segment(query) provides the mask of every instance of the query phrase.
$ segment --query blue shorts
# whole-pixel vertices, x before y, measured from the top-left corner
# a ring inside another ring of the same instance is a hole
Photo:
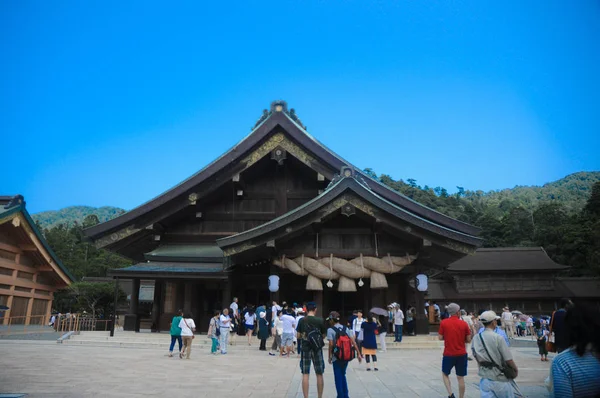
[[[245,325],[245,328],[246,332],[250,330],[252,330],[253,332],[254,328],[254,325]]]
[[[468,359],[467,355],[463,355],[459,356],[443,356],[442,363],[442,372],[447,375],[451,375],[452,368],[455,368],[456,375],[462,377],[467,376],[467,369]]]

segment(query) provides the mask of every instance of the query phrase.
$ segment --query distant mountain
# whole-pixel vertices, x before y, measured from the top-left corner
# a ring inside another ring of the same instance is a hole
[[[94,214],[97,216],[100,222],[104,222],[116,217],[126,211],[122,209],[110,206],[105,206],[97,208],[89,206],[71,206],[55,211],[47,211],[38,213],[31,215],[35,222],[39,222],[44,229],[48,229],[56,226],[60,224],[67,224],[71,225],[77,222],[81,225],[86,216]]]
[[[565,209],[570,212],[578,212],[583,208],[591,194],[592,187],[595,183],[600,181],[600,172],[579,172],[571,174],[559,180],[545,184],[542,186],[517,186],[513,188],[487,192],[485,195],[488,204],[501,204],[503,200],[517,201],[519,205],[528,209],[532,209],[543,203],[551,202],[564,204]]]

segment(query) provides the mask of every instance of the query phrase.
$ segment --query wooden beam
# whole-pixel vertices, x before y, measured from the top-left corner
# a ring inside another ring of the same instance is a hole
[[[16,254],[21,253],[21,249],[19,247],[15,246],[2,242],[0,242],[0,249],[3,250],[11,252]]]
[[[48,291],[55,291],[56,289],[55,287],[42,284],[28,280],[19,278],[13,278],[10,276],[4,275],[0,275],[0,284],[12,285],[25,288],[34,289],[38,289]]]
[[[35,245],[31,244],[20,244],[19,247],[24,251],[37,251],[37,247]]]
[[[28,266],[16,263],[6,259],[0,258],[0,267],[2,267],[25,272],[34,273],[38,272],[42,268]]]

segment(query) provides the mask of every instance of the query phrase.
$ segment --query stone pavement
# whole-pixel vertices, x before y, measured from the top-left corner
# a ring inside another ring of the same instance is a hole
[[[27,398],[124,397],[209,397],[214,398],[235,397],[301,397],[301,377],[297,357],[287,358],[270,357],[263,352],[232,347],[227,355],[212,356],[204,350],[194,349],[190,361],[167,357],[163,350],[64,345],[42,341],[5,341],[0,341],[0,393],[28,393]],[[350,395],[354,398],[413,397],[446,397],[441,377],[441,351],[437,349],[424,350],[396,350],[378,354],[380,372],[366,372],[365,367],[354,360],[348,369]],[[540,361],[535,348],[512,348],[513,353],[520,369],[519,383],[523,392],[530,397],[547,397],[543,384],[551,364]],[[467,379],[467,397],[478,397],[476,364],[470,361]],[[324,398],[336,397],[331,365],[326,365]],[[311,397],[316,397],[316,378],[311,374]],[[452,376],[453,384],[456,388],[456,379]]]

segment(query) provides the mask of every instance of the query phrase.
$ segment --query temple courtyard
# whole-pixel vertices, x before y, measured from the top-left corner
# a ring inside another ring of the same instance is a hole
[[[212,356],[208,353],[205,342],[206,336],[197,336],[190,361],[167,357],[165,348],[148,345],[136,347],[132,342],[119,347],[108,344],[58,344],[54,341],[42,340],[29,341],[17,340],[0,340],[0,396],[24,396],[28,398],[89,397],[143,397],[147,396],[168,397],[301,397],[301,376],[297,357],[287,358],[271,357],[259,351],[257,342],[250,348],[240,338],[227,355]],[[379,355],[379,372],[369,372],[355,360],[348,368],[349,393],[353,398],[374,397],[446,397],[440,373],[441,348],[419,349],[391,349]],[[530,346],[510,348],[520,369],[518,381],[522,391],[527,397],[547,397],[548,393],[544,386],[551,362],[540,362],[536,347]],[[467,397],[479,397],[476,362],[470,362],[467,379]],[[331,365],[326,366],[324,398],[336,397]],[[316,397],[316,381],[313,373],[311,377],[311,397]],[[167,344],[170,336],[161,334]],[[456,380],[453,375],[452,379],[455,387]]]

